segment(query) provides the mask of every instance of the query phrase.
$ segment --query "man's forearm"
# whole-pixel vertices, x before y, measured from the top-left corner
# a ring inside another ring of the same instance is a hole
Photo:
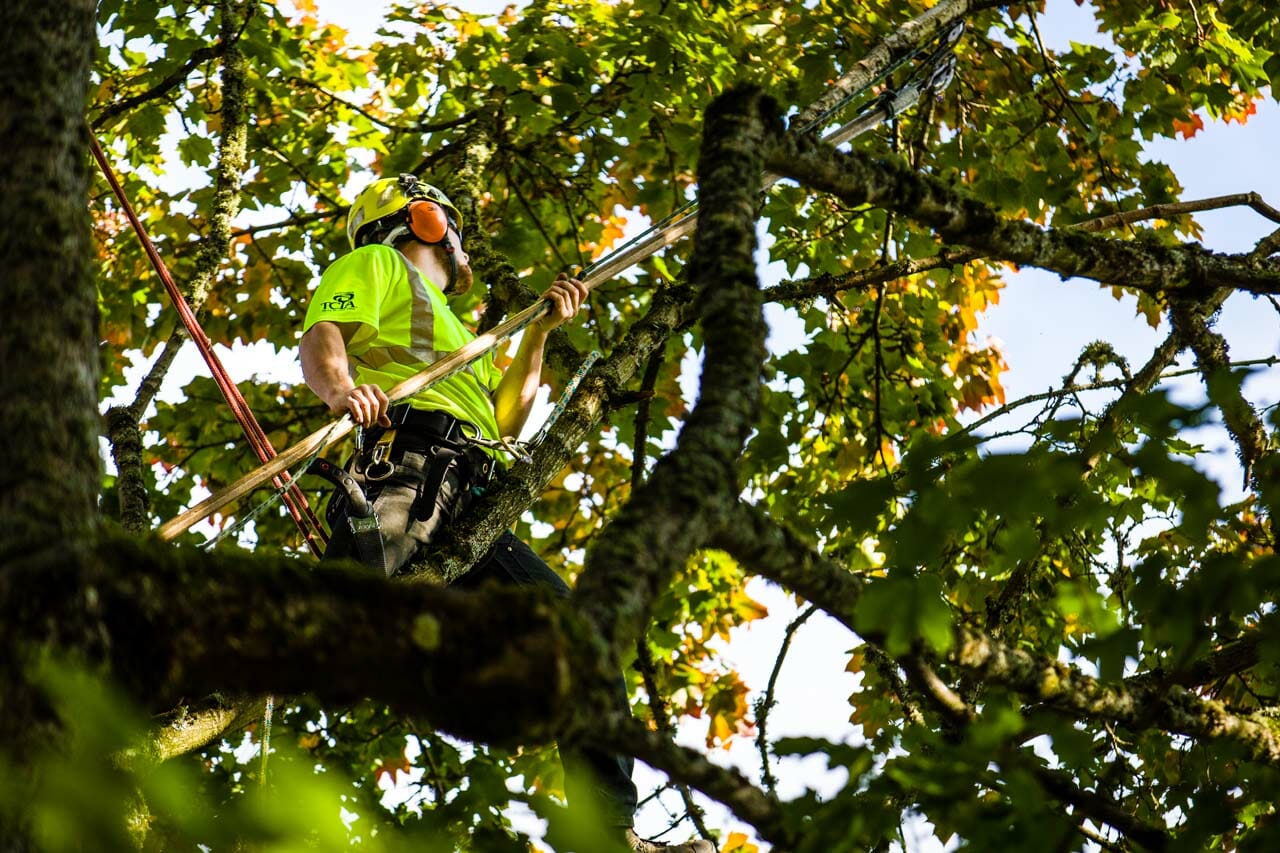
[[[390,422],[386,415],[390,403],[381,388],[368,384],[356,386],[349,373],[346,343],[354,329],[330,322],[319,322],[307,331],[300,342],[300,356],[304,377],[308,385],[326,404],[333,413],[347,412],[359,425],[370,427],[376,424],[389,427]]]
[[[547,332],[535,323],[526,329],[512,363],[507,369],[494,394],[495,414],[500,434],[504,436],[517,437],[527,421],[541,383],[541,368]]]
[[[348,371],[347,352],[340,330],[335,324],[322,322],[315,325],[304,334],[300,343],[300,356],[304,378],[308,386],[333,410],[340,410],[345,407],[342,402],[354,386]]]

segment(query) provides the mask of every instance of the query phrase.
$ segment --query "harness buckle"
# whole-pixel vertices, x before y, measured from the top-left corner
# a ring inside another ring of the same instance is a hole
[[[370,460],[365,468],[364,475],[367,480],[377,482],[384,480],[390,477],[394,471],[394,467],[390,461],[391,448],[395,438],[396,429],[386,429],[372,450]]]

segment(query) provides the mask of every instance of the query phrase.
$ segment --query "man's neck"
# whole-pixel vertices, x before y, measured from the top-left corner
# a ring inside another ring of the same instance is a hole
[[[397,248],[418,270],[425,277],[443,291],[448,286],[450,271],[441,251],[436,246],[431,246],[417,240],[409,240],[400,243]]]

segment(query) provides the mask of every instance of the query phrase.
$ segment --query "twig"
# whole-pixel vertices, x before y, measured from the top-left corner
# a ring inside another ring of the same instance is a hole
[[[1248,206],[1271,221],[1280,223],[1280,211],[1268,204],[1255,192],[1247,192],[1192,201],[1163,204],[1121,212],[1085,221],[1069,226],[1087,232],[1093,232],[1110,229],[1122,225],[1153,219],[1168,219],[1185,214],[1236,206]]]
[[[641,384],[635,421],[631,478],[631,487],[633,492],[643,484],[645,479],[646,448],[648,437],[648,424],[657,377],[662,367],[665,355],[665,348],[657,348],[649,357]]]
[[[329,91],[319,84],[301,77],[290,77],[288,81],[310,88],[322,94],[332,102],[348,108],[372,122],[389,130],[416,134],[436,132],[456,128],[472,121],[477,117],[477,111],[473,110],[453,119],[436,122],[419,122],[414,125],[398,125],[372,114],[363,108],[344,99]]]
[[[1006,415],[1018,408],[1032,403],[1055,399],[1075,393],[1124,387],[1131,380],[1127,378],[1069,385],[1062,388],[1028,395],[1006,404],[961,429],[949,434],[948,439],[959,437],[973,432],[990,422]],[[1274,366],[1280,363],[1280,355],[1271,357],[1231,362],[1227,367],[1236,368],[1258,366]],[[1162,372],[1157,381],[1165,380],[1198,373],[1198,367]]]
[[[758,731],[756,740],[762,763],[762,783],[769,794],[776,795],[776,780],[773,776],[770,767],[770,751],[767,736],[767,722],[769,713],[776,703],[775,696],[776,684],[791,643],[796,632],[817,610],[816,605],[810,604],[787,627],[769,679],[765,695],[756,706],[756,714]]]
[[[814,277],[781,283],[765,289],[763,294],[766,301],[802,300],[822,296],[827,296],[846,290],[863,288],[936,269],[946,268],[978,259],[981,255],[976,251],[964,249],[960,250],[944,249],[936,255],[925,258],[902,261],[885,266],[877,266],[837,276],[827,273]]]
[[[1072,806],[1078,811],[1096,822],[1111,826],[1149,850],[1158,851],[1166,849],[1171,840],[1165,830],[1142,821],[1126,811],[1119,803],[1100,793],[1083,789],[1065,772],[1044,767],[1035,760],[1018,754],[1015,759],[1028,770],[1047,793]]]
[[[658,687],[656,679],[656,667],[648,644],[646,631],[637,639],[636,648],[637,654],[636,667],[642,677],[651,711],[658,730],[673,739],[674,733],[670,723],[668,707]],[[709,840],[713,838],[704,822],[702,809],[697,805],[687,784],[675,783],[684,803],[687,814],[694,824],[701,837]]]
[[[976,715],[974,709],[942,680],[923,655],[916,654],[901,659],[900,663],[911,679],[935,708],[954,724],[963,725],[973,721]]]
[[[137,106],[165,95],[186,79],[198,65],[208,60],[221,57],[229,47],[240,40],[257,8],[252,7],[247,10],[241,25],[231,38],[222,37],[216,45],[200,47],[193,51],[185,63],[153,87],[137,95],[123,99],[105,107],[93,121],[91,126],[94,131],[98,130],[113,118]]]
[[[1211,329],[1207,317],[1194,306],[1179,301],[1174,303],[1171,319],[1175,329],[1186,339],[1196,356],[1197,365],[1211,397],[1222,413],[1226,425],[1237,446],[1246,487],[1251,480],[1257,463],[1271,452],[1266,429],[1258,415],[1244,395],[1238,384],[1217,382],[1219,378],[1227,374],[1229,366],[1227,344],[1224,337]]]

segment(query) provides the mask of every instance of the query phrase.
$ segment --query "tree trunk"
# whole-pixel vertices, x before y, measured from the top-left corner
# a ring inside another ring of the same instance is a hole
[[[50,589],[59,589],[58,575],[68,562],[91,547],[100,477],[97,443],[97,311],[90,271],[87,152],[88,140],[84,118],[95,25],[93,0],[15,0],[6,4],[4,25],[0,29],[0,152],[0,269],[4,270],[4,303],[0,315],[0,418],[7,452],[0,474],[0,597],[5,612],[23,604],[27,590],[16,589],[15,568],[40,566]],[[29,849],[31,842],[16,794],[31,785],[30,763],[35,747],[57,742],[57,727],[26,678],[38,644],[17,642],[7,619],[0,632],[0,751],[13,784],[0,830],[4,850]],[[45,635],[77,630],[77,626],[47,625]]]

